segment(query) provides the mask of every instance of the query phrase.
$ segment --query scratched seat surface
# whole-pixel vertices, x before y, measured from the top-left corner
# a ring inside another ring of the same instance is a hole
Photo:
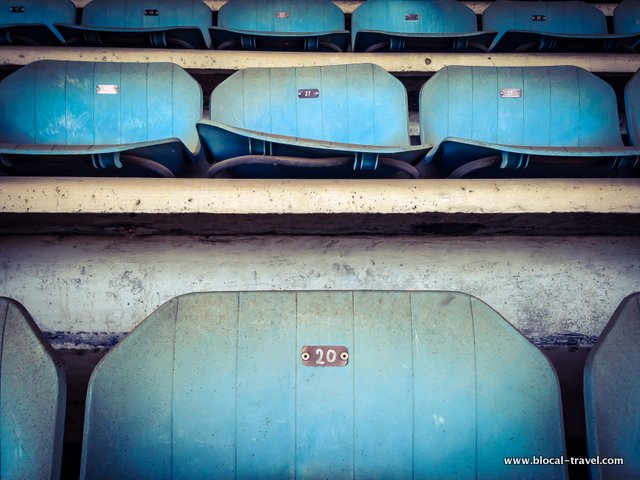
[[[21,45],[59,45],[65,41],[55,27],[55,23],[75,23],[76,9],[71,0],[32,0],[28,1],[22,0],[0,0],[0,45],[16,44]]]
[[[336,478],[375,478],[548,479],[567,478],[564,466],[519,467],[505,465],[504,457],[561,456],[564,451],[562,414],[557,377],[547,358],[498,314],[480,300],[461,293],[441,292],[356,291],[284,292],[223,292],[183,295],[164,304],[109,353],[95,369],[88,391],[82,460],[82,478]]]
[[[348,46],[349,32],[345,30],[345,19],[342,10],[329,0],[290,0],[280,1],[248,0],[230,0],[219,9],[216,26],[210,29],[214,46],[218,49],[284,50],[345,51]]]
[[[420,95],[421,142],[435,145],[425,160],[452,177],[476,176],[489,177],[591,177],[637,175],[639,149],[624,146],[620,133],[616,96],[611,86],[600,78],[580,68],[567,66],[545,67],[476,67],[450,66],[442,69],[423,85]]]
[[[185,165],[195,161],[200,150],[195,124],[202,112],[202,92],[197,82],[178,66],[170,63],[106,63],[51,61],[38,61],[26,66],[0,81],[0,171],[17,175],[116,175],[171,176]]]
[[[531,1],[497,0],[483,12],[482,22],[485,29],[498,31],[498,35],[492,47],[492,51],[503,52],[543,51],[572,52],[628,52],[637,40],[637,35],[621,34],[609,34],[605,15],[599,8],[582,1]]]
[[[229,170],[240,176],[317,177],[389,176],[403,171],[403,175],[418,176],[413,164],[420,162],[427,148],[423,146],[411,147],[409,138],[407,93],[401,82],[380,67],[370,64],[354,64],[321,67],[279,68],[250,68],[238,71],[215,88],[211,95],[209,121],[200,122],[197,127],[206,153],[214,164],[208,174],[212,176]]]
[[[209,48],[211,44],[209,31],[212,21],[212,11],[202,0],[92,0],[83,8],[81,25],[59,24],[59,29],[69,44],[116,47],[205,48]]]
[[[496,34],[494,31],[478,32],[476,15],[470,8],[456,0],[366,0],[352,13],[352,46],[355,51],[487,51]]]
[[[0,477],[4,480],[46,480],[59,478],[61,463],[66,395],[66,384],[62,367],[55,359],[49,344],[24,308],[12,299],[0,297]]]
[[[624,299],[610,320],[587,358],[584,374],[584,389],[588,455],[591,457],[624,458],[624,465],[590,465],[591,478],[595,480],[613,479],[620,480],[640,479],[640,294],[636,293]]]

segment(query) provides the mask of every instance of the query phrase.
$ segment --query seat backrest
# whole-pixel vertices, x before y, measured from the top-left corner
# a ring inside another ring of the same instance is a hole
[[[27,24],[42,24],[47,26],[52,29],[55,23],[75,23],[76,15],[76,9],[71,0],[2,0],[0,3],[0,26]]]
[[[288,0],[280,1],[248,0],[230,0],[221,7],[218,13],[217,22],[219,27],[240,31],[248,31],[266,33],[286,32],[291,33],[313,33],[337,31],[344,30],[345,22],[344,15],[341,9],[329,0]]]
[[[622,146],[618,120],[617,101],[612,87],[602,79],[580,68],[567,66],[545,67],[480,67],[450,66],[442,69],[423,85],[420,94],[420,118],[422,142],[437,146],[446,136],[507,145],[551,147],[607,147]]]
[[[627,126],[628,135],[631,143],[636,146],[640,145],[640,70],[634,74],[625,87],[625,95],[624,95]]]
[[[495,30],[501,33],[512,30],[565,34],[590,34],[594,35],[607,34],[606,16],[599,8],[582,1],[534,1],[496,0],[483,12],[482,19],[483,28],[489,30]]]
[[[24,308],[13,300],[0,296],[0,479],[58,479],[60,474],[63,440],[66,384],[62,367],[54,358],[54,354],[47,341]]]
[[[640,406],[640,292],[625,298],[610,320],[587,358],[584,374],[584,389],[588,456],[613,459],[620,458],[624,460],[624,465],[590,465],[590,477],[594,480],[630,480],[640,478]]]
[[[360,30],[366,30],[399,33],[465,33],[478,31],[476,14],[467,6],[456,0],[368,0],[357,6],[352,15],[352,37]]]
[[[465,294],[445,292],[342,291],[306,292],[227,292],[191,294],[166,302],[111,351],[95,369],[88,391],[81,478],[387,478],[392,477],[469,478],[566,478],[564,465],[532,467],[505,465],[504,457],[560,457],[564,450],[561,408],[557,378],[547,358],[486,304]]]
[[[208,38],[208,30],[211,25],[212,14],[210,8],[201,0],[91,0],[84,8],[82,14],[82,25],[92,27],[144,29],[152,29],[178,27],[197,27],[202,31],[204,36]]]
[[[355,64],[320,67],[278,68],[250,68],[238,71],[215,88],[212,93],[210,110],[211,120],[232,126],[256,131],[301,138],[364,145],[389,146],[409,146],[407,93],[401,82],[380,67],[370,64]]]
[[[197,150],[198,140],[195,124],[202,116],[202,93],[199,84],[178,65],[167,63],[120,63],[49,61],[40,61],[29,64],[0,81],[0,142],[16,144],[88,145],[118,145],[177,137],[192,151]]]
[[[633,34],[633,33],[640,34],[640,1],[636,0],[623,0],[615,9],[613,13],[613,23],[614,33],[618,34],[622,34],[626,33]]]

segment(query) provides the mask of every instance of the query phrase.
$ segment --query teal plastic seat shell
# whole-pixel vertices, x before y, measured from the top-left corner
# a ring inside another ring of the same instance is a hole
[[[476,15],[469,7],[456,0],[368,0],[359,5],[352,14],[352,47],[354,51],[373,51],[377,50],[398,51],[487,51],[497,33],[492,31],[478,31]]]
[[[624,34],[632,36],[630,42],[636,50],[640,39],[640,1],[636,0],[624,0],[618,4],[613,13],[612,19],[614,32],[617,34]]]
[[[277,157],[281,156],[301,158],[345,158],[345,164],[333,172],[338,176],[375,174],[382,157],[406,163],[417,162],[424,156],[427,146],[411,146],[409,137],[407,93],[401,82],[380,67],[370,64],[353,64],[321,67],[275,68],[251,68],[238,71],[215,88],[210,98],[210,120],[201,122],[197,126],[205,151],[213,163],[245,156]],[[290,174],[295,176],[303,173],[268,167],[252,166],[247,174],[260,176]],[[309,176],[322,175],[317,168],[309,168]],[[384,175],[384,164],[379,171]]]
[[[635,146],[640,146],[640,70],[634,74],[625,87],[624,94],[624,98],[628,135],[631,144]]]
[[[632,480],[640,477],[640,293],[636,293],[624,299],[605,328],[587,359],[584,372],[584,389],[587,435],[587,447],[589,457],[612,458],[623,458],[624,465],[590,465],[590,478],[594,480]]]
[[[168,63],[107,63],[52,61],[40,61],[29,64],[0,81],[0,169],[10,174],[127,175],[143,175],[151,173],[170,176],[188,163],[196,161],[200,148],[195,124],[202,114],[202,93],[199,84],[179,66]]]
[[[210,29],[214,47],[218,49],[234,48],[268,50],[317,50],[346,51],[349,43],[349,32],[344,29],[345,21],[343,11],[330,0],[293,0],[277,1],[249,0],[230,0],[221,7],[218,13],[217,25]]]
[[[581,68],[565,66],[547,67],[478,67],[450,66],[442,69],[423,85],[420,95],[421,142],[434,145],[425,161],[438,166],[449,175],[458,176],[462,173],[493,177],[508,176],[558,176],[563,177],[586,176],[609,176],[617,172],[629,171],[638,166],[639,149],[624,146],[620,135],[616,95],[609,84]]]
[[[4,480],[49,480],[60,478],[66,396],[66,383],[63,371],[47,341],[24,308],[12,299],[0,297],[0,477]]]
[[[543,51],[574,52],[600,52],[619,51],[628,52],[637,39],[628,34],[609,34],[605,15],[599,8],[582,1],[534,1],[496,0],[483,13],[482,20],[484,28],[497,31],[498,35],[491,47],[491,51],[502,52]]]
[[[142,46],[170,48],[210,48],[211,42],[209,31],[212,19],[212,11],[202,0],[92,0],[83,8],[81,25],[67,24],[59,24],[58,28],[69,44],[86,44],[100,46],[123,47],[138,47]]]
[[[183,295],[164,304],[115,347],[97,366],[89,384],[81,468],[81,479],[122,478],[188,479],[193,478],[404,478],[458,478],[551,479],[568,478],[564,464],[532,467],[505,465],[504,457],[561,456],[564,452],[563,425],[557,376],[547,358],[486,304],[468,295],[446,292],[349,291],[281,292],[223,292]],[[300,357],[303,346],[345,346],[350,356],[345,367],[304,366]]]
[[[15,44],[38,45],[57,45],[64,43],[64,39],[55,27],[55,23],[75,23],[76,11],[74,4],[69,0],[0,0],[0,45]]]

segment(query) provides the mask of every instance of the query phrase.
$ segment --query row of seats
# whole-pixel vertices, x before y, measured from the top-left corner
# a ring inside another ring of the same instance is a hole
[[[87,396],[81,467],[81,479],[312,478],[400,478],[567,479],[566,457],[559,383],[553,367],[544,354],[486,304],[465,294],[448,292],[359,291],[283,292],[221,292],[183,295],[164,304],[108,353],[92,373]],[[0,298],[1,351],[0,476],[4,479],[56,479],[59,475],[64,418],[65,382],[59,363],[26,311],[15,301]],[[583,377],[589,458],[623,458],[624,465],[590,465],[591,479],[640,479],[640,414],[640,297],[638,293],[623,300],[588,357]],[[509,465],[504,458],[547,459],[544,465]]]
[[[482,31],[473,10],[456,0],[368,0],[355,9],[351,18],[351,34],[345,30],[344,13],[329,0],[264,1],[260,0],[230,0],[219,9],[216,26],[211,25],[212,11],[200,0],[159,0],[140,2],[121,0],[92,0],[83,8],[81,24],[75,25],[76,12],[71,0],[5,0],[0,27],[0,44],[56,44],[128,47],[145,47],[284,50],[359,51],[481,51],[513,52],[534,51],[589,52],[634,52],[640,40],[640,0],[625,0],[614,10],[613,31],[609,33],[605,14],[597,8],[582,1],[530,1],[498,0],[488,6],[482,16]]]
[[[625,146],[620,132],[616,96],[609,83],[578,67],[445,67],[425,83],[420,92],[420,144],[412,146],[409,134],[407,92],[399,80],[376,65],[364,64],[292,68],[250,68],[238,71],[219,84],[210,95],[209,119],[202,120],[203,95],[199,84],[179,66],[168,63],[110,63],[39,61],[24,67],[0,81],[0,171],[14,175],[95,175],[172,176],[188,165],[211,165],[205,175],[252,177],[434,178],[451,177],[570,177],[637,176],[640,165],[640,72],[633,76],[625,90],[628,136],[632,146]]]

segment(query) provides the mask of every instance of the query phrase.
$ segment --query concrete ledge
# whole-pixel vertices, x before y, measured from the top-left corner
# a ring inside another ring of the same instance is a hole
[[[640,235],[640,179],[464,180],[362,180],[358,181],[338,180],[131,179],[96,179],[0,177],[0,233],[133,234],[137,235],[158,234],[345,234],[349,233],[466,235],[475,234],[577,235],[589,234]]]
[[[240,215],[251,214],[336,214],[345,213],[406,214],[429,213],[517,214],[540,213],[613,213],[640,214],[640,179],[454,180],[281,180],[102,178],[0,177],[0,213],[45,213],[60,214],[83,213],[116,214],[179,214],[192,213]]]
[[[60,60],[106,62],[173,62],[188,70],[212,72],[230,72],[249,67],[293,67],[364,63],[374,63],[388,71],[397,73],[428,74],[434,73],[449,65],[500,66],[538,66],[575,65],[592,72],[633,73],[640,68],[640,55],[628,54],[561,54],[539,53],[520,54],[504,53],[372,53],[278,52],[146,49],[111,48],[2,46],[0,50],[0,66],[22,66],[38,60]]]

